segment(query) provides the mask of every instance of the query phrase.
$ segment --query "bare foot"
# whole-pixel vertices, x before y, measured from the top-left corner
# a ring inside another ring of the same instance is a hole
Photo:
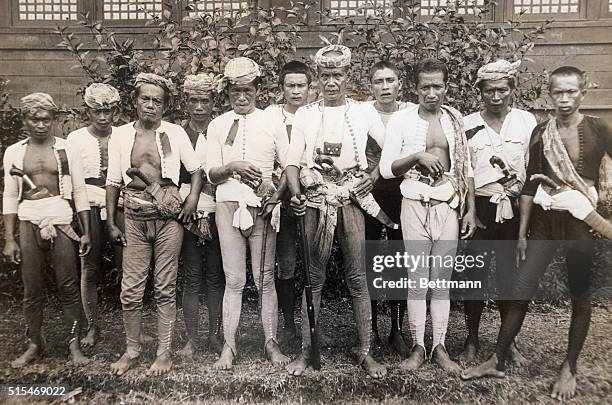
[[[361,366],[372,378],[376,379],[384,377],[387,373],[387,369],[384,365],[377,362],[369,355],[367,355],[361,364]]]
[[[219,358],[213,365],[213,369],[218,370],[231,370],[233,366],[233,362],[234,356],[233,352],[229,346],[226,343],[223,347],[221,354]]]
[[[562,401],[568,400],[574,397],[577,388],[576,375],[572,374],[569,365],[566,360],[563,364],[558,376],[552,388],[551,397],[558,399]]]
[[[94,346],[97,342],[99,335],[99,329],[94,325],[88,329],[87,334],[81,341],[81,345],[85,348],[90,348]]]
[[[172,367],[172,361],[169,349],[163,353],[161,355],[157,356],[154,362],[149,369],[146,374],[154,376],[159,376],[168,372],[169,372]]]
[[[406,358],[410,355],[410,351],[409,347],[404,338],[403,334],[399,330],[391,333],[388,339],[388,342],[392,350],[399,354],[401,357]]]
[[[187,360],[193,360],[195,351],[195,347],[192,341],[193,340],[188,340],[184,347],[180,350],[178,352],[179,356],[180,356]]]
[[[469,335],[464,344],[464,349],[460,356],[460,358],[468,362],[472,362],[476,360],[476,357],[479,351],[480,346],[478,341],[473,339]]]
[[[518,347],[515,341],[513,343],[510,348],[510,357],[512,360],[513,365],[517,367],[523,367],[528,365],[529,361],[526,357],[523,356]]]
[[[224,344],[223,343],[223,337],[217,334],[213,333],[209,335],[208,342],[208,348],[211,352],[219,354],[222,352]]]
[[[70,356],[70,360],[73,364],[78,366],[88,364],[90,361],[90,359],[84,356],[81,351],[79,347],[79,343],[77,339],[74,339],[69,346]]]
[[[131,366],[137,362],[138,357],[134,358],[130,358],[130,357],[126,351],[121,357],[118,361],[111,364],[111,373],[119,376],[124,374],[125,372],[129,370]]]
[[[269,340],[265,346],[265,350],[266,354],[275,366],[283,367],[289,364],[290,360],[287,356],[282,353],[277,343],[273,340]]]
[[[498,362],[496,354],[493,354],[487,361],[475,367],[467,369],[461,375],[461,379],[466,380],[485,377],[495,377],[500,378],[505,377],[505,372],[497,370],[497,364]]]
[[[23,354],[11,363],[11,368],[20,368],[33,361],[40,357],[42,353],[42,349],[37,345],[30,341],[26,350]]]
[[[458,364],[451,359],[448,353],[445,348],[443,344],[438,344],[434,349],[432,355],[432,360],[448,373],[456,374],[460,374],[462,370]]]
[[[425,359],[425,349],[419,345],[415,345],[412,350],[408,358],[402,361],[398,366],[403,369],[408,371],[412,371],[416,370],[424,363]]]
[[[302,352],[295,360],[288,364],[285,368],[290,375],[297,376],[301,376],[309,365],[309,362]]]

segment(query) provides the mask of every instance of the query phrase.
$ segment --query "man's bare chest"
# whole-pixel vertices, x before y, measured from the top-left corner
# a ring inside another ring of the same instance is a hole
[[[57,161],[52,148],[47,146],[43,147],[39,147],[27,146],[23,162],[23,169],[25,173],[34,176],[44,174],[58,175]]]
[[[442,127],[438,121],[433,121],[435,122],[430,122],[427,133],[426,138],[426,149],[448,149],[448,143]]]
[[[158,167],[160,166],[161,159],[157,147],[154,135],[146,134],[136,134],[135,140],[132,148],[131,157],[132,166],[133,165],[137,167],[141,164],[147,164]]]

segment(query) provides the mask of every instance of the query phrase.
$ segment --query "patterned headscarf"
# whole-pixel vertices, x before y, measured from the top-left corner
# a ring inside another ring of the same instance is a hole
[[[150,73],[139,73],[136,78],[135,83],[135,87],[138,88],[144,84],[152,84],[162,88],[169,97],[174,93],[174,87],[173,82],[169,80],[156,74]]]
[[[45,93],[33,93],[23,97],[20,101],[22,110],[26,113],[35,113],[36,111],[41,109],[53,112],[57,112],[58,108],[53,99],[49,94]]]
[[[86,88],[84,95],[84,101],[87,106],[91,108],[106,108],[113,107],[120,102],[120,96],[118,91],[112,86],[102,83],[93,83]]]
[[[343,45],[336,45],[332,44],[319,49],[315,55],[314,60],[317,65],[321,67],[333,68],[349,66],[351,61],[351,52],[349,48]]]
[[[226,65],[224,71],[224,78],[231,84],[244,84],[249,83],[261,76],[261,70],[259,65],[251,59],[246,57],[239,57],[230,60]]]
[[[508,79],[512,80],[515,87],[517,86],[518,67],[522,64],[520,60],[512,63],[506,60],[501,59],[485,65],[480,68],[477,73],[477,79],[474,85],[478,86],[483,80],[493,80]]]
[[[195,75],[186,75],[183,88],[185,94],[194,95],[207,95],[212,92],[215,91],[218,85],[217,81],[218,82],[221,76],[215,76],[211,73],[212,74],[205,74],[203,73]]]

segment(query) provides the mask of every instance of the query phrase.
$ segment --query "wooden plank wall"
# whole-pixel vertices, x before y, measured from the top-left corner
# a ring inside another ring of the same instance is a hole
[[[51,32],[52,28],[11,28],[8,10],[8,1],[1,1],[0,6],[0,77],[10,80],[9,88],[12,93],[11,102],[17,101],[19,97],[34,91],[43,91],[52,94],[59,103],[71,106],[81,105],[80,97],[76,95],[77,89],[87,83],[80,69],[70,69],[76,63],[67,52],[56,46],[60,38]],[[558,22],[547,36],[546,42],[535,48],[533,53],[534,65],[529,68],[538,70],[544,68],[551,69],[566,64],[573,64],[587,71],[591,80],[597,83],[598,87],[589,91],[585,101],[587,112],[604,117],[612,122],[612,36],[610,32],[612,25],[612,19],[595,21],[567,22]],[[308,26],[302,34],[303,40],[301,52],[314,51],[320,44],[319,33],[328,27]],[[124,29],[118,28],[119,38],[133,37],[142,48],[147,48],[145,29]]]

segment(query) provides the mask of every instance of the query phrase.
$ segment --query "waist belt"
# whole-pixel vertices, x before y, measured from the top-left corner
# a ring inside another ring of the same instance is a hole
[[[459,197],[456,191],[453,180],[450,176],[444,175],[443,179],[437,185],[433,186],[425,183],[421,181],[408,178],[404,180],[400,186],[400,190],[404,198],[415,200],[434,205],[443,202],[448,203],[450,207],[454,209],[458,207],[459,203]]]

